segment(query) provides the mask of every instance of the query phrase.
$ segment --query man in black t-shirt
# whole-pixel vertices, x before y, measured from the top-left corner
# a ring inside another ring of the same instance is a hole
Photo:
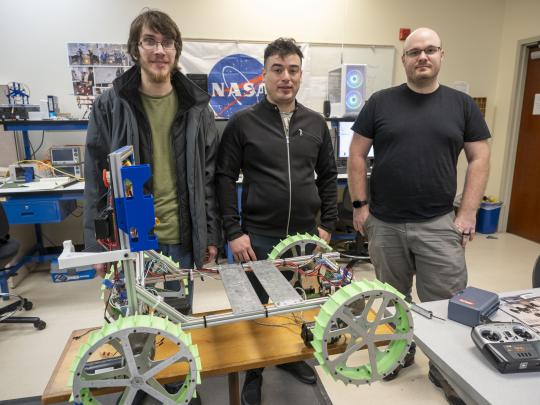
[[[353,201],[355,229],[368,234],[370,255],[379,279],[394,286],[410,300],[413,278],[416,274],[417,293],[421,301],[446,299],[465,287],[468,281],[463,247],[474,237],[477,210],[486,185],[489,168],[489,130],[476,104],[468,95],[439,84],[437,79],[444,53],[439,36],[432,29],[420,28],[412,33],[405,42],[402,61],[407,77],[407,83],[377,92],[370,97],[353,126],[355,134],[351,144],[348,172],[350,193]],[[463,148],[466,154],[468,165],[461,205],[456,217],[453,210],[453,203],[456,193],[456,168],[459,154]],[[375,161],[371,174],[369,204],[366,189],[366,156],[372,144],[375,152]]]

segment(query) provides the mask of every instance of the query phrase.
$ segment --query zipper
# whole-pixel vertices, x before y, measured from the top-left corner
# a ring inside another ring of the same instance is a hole
[[[289,229],[291,216],[292,206],[292,187],[291,174],[290,151],[290,140],[288,132],[284,135],[286,136],[287,156],[288,170],[289,192],[289,199],[288,216],[286,230],[286,236],[290,235],[289,234]],[[290,122],[289,124],[289,129],[290,127]]]
[[[286,236],[290,235],[289,234],[289,230],[292,211],[292,188],[291,169],[290,146],[290,138],[289,133],[290,135],[291,122],[295,114],[292,115],[289,121],[289,127],[288,125],[289,130],[285,134],[286,139],[287,155],[288,176],[289,190],[289,195],[288,216],[286,230]],[[300,137],[303,134],[302,129],[299,129]],[[285,133],[285,128],[284,131]]]
[[[288,128],[290,129],[286,132],[283,123],[283,119],[278,108],[274,106],[274,108],[278,113],[286,140],[287,158],[288,177],[289,189],[289,194],[288,215],[286,229],[286,236],[290,235],[289,234],[289,230],[292,211],[292,190],[291,169],[290,146],[290,139],[289,135],[292,121],[294,117],[294,113],[290,118]],[[302,131],[300,128],[300,135],[302,135]]]

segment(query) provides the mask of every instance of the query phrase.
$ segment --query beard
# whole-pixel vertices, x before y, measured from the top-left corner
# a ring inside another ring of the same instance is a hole
[[[172,74],[173,66],[171,65],[167,67],[169,68],[165,71],[156,72],[150,69],[146,66],[141,64],[141,68],[146,74],[151,83],[160,84],[168,81],[170,78],[171,72]]]
[[[149,76],[150,81],[157,84],[158,83],[162,83],[168,81],[170,76],[170,69],[169,72],[165,73],[154,73],[148,72],[150,73]]]

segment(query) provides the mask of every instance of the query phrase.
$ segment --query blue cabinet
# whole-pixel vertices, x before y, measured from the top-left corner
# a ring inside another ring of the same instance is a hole
[[[10,224],[26,224],[49,223],[57,223],[62,221],[72,212],[76,209],[77,205],[76,200],[67,200],[33,199],[8,199],[3,205]]]

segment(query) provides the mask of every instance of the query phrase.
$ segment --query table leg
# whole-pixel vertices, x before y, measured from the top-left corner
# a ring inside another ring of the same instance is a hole
[[[228,374],[229,390],[229,404],[232,405],[240,405],[239,384],[239,373],[237,372],[232,372]]]

